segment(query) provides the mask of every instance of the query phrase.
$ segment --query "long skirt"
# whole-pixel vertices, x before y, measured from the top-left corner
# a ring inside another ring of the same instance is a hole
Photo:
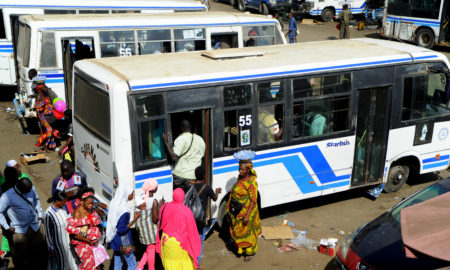
[[[86,243],[82,243],[84,244],[79,244],[75,245],[75,250],[78,256],[81,260],[81,264],[79,266],[79,270],[94,270],[96,269],[95,262],[94,254],[92,249],[91,246]]]
[[[161,259],[165,270],[194,270],[195,268],[194,264],[192,260],[187,251],[182,248],[179,241],[177,241],[175,237],[170,237],[163,232],[161,244]]]

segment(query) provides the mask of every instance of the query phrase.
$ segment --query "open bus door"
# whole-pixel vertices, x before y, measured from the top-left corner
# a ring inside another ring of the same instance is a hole
[[[445,0],[443,4],[441,20],[440,37],[439,43],[446,42],[448,46],[449,44],[450,46],[450,0]]]
[[[64,77],[64,87],[65,91],[64,93],[67,106],[68,109],[72,109],[72,77],[73,65],[75,61],[85,59],[91,58],[95,58],[98,53],[95,47],[95,39],[99,34],[95,32],[75,32],[73,33],[57,33],[57,37],[61,42],[61,50],[62,62]]]
[[[354,159],[351,187],[379,183],[381,183],[383,178],[383,172],[385,161],[387,141],[389,129],[389,121],[391,86],[367,89],[358,90],[358,110]]]

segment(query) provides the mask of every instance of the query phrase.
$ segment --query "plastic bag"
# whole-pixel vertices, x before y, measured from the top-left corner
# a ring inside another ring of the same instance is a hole
[[[202,204],[194,185],[191,185],[190,189],[186,192],[185,196],[184,205],[185,205],[189,208],[190,208],[194,216],[196,223],[199,224],[204,223],[205,217],[205,213],[203,210]]]
[[[320,243],[311,239],[307,238],[305,234],[299,233],[296,237],[290,240],[294,247],[299,248],[302,246],[303,246],[311,250],[312,250],[316,249],[312,245],[316,246]]]
[[[106,251],[106,250],[102,244],[98,244],[97,246],[92,246],[93,254],[94,252],[95,263],[96,267],[103,263],[105,261],[109,259],[109,257]]]

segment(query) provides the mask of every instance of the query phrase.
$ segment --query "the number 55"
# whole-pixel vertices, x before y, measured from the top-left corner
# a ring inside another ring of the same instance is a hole
[[[241,127],[246,126],[250,126],[252,123],[251,115],[241,115],[243,116],[239,116],[239,126]]]

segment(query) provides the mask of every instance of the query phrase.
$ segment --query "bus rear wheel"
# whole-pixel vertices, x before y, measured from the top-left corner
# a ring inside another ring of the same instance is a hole
[[[387,180],[384,186],[384,191],[388,193],[392,193],[397,191],[401,189],[401,188],[406,182],[408,178],[409,174],[409,167],[404,165],[394,165],[390,168]]]
[[[430,49],[431,48],[434,46],[434,33],[429,29],[425,28],[419,30],[416,35],[416,43],[418,46]]]
[[[322,12],[321,14],[321,18],[323,22],[328,22],[332,21],[334,16],[334,12],[333,9],[329,8],[325,8]]]

